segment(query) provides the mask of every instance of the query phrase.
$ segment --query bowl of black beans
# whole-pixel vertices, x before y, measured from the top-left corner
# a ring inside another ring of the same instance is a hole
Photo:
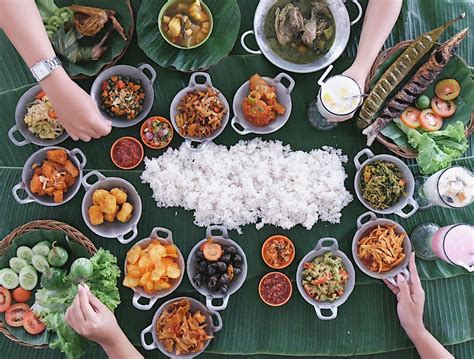
[[[187,262],[187,274],[190,281],[194,288],[200,293],[206,297],[206,305],[208,309],[217,311],[226,309],[230,295],[236,292],[243,284],[246,278],[247,272],[247,262],[245,254],[243,250],[236,242],[229,238],[226,228],[221,226],[209,226],[206,231],[206,238],[197,243],[190,252]],[[219,301],[221,304],[214,304]]]

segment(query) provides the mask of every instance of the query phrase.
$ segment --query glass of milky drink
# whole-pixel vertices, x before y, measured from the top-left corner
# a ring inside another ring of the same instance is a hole
[[[320,130],[328,130],[337,126],[337,122],[341,122],[350,119],[362,102],[362,91],[356,81],[349,77],[344,75],[335,75],[325,79],[332,67],[331,65],[318,81],[320,88],[316,100],[308,107],[308,120],[312,126]]]
[[[419,188],[418,193],[419,197],[417,200],[421,208],[428,208],[434,205],[446,208],[460,208],[465,207],[474,202],[474,174],[466,168],[459,166],[452,167],[439,171],[428,177],[417,178]]]
[[[474,226],[467,224],[457,224],[440,227],[432,223],[417,226],[410,235],[416,254],[423,259],[430,260],[438,258],[448,263],[460,266],[464,268],[470,272],[474,272]]]

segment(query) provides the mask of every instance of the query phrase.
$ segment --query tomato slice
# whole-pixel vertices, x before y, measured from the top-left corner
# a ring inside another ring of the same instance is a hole
[[[22,303],[17,303],[12,305],[8,308],[8,309],[5,314],[5,319],[7,324],[13,327],[21,327],[23,324],[23,319],[26,313],[30,310],[30,306],[26,304]]]
[[[420,124],[418,118],[421,112],[420,110],[414,107],[409,107],[402,113],[401,118],[401,120],[405,126],[409,127],[410,128],[416,128],[420,127]]]
[[[431,107],[433,111],[437,114],[442,117],[449,117],[453,115],[455,113],[456,109],[456,105],[454,101],[450,100],[442,100],[436,96],[432,98],[431,103]]]
[[[21,303],[25,303],[30,299],[31,295],[31,291],[23,289],[24,288],[18,287],[12,292],[13,299],[17,302]]]
[[[12,300],[10,291],[2,286],[0,286],[0,313],[2,313],[6,311],[11,305]]]
[[[435,89],[436,96],[443,100],[453,100],[457,97],[459,96],[461,90],[459,82],[454,79],[447,79],[440,81],[436,84]]]
[[[34,314],[32,310],[29,310],[29,311],[25,313],[23,320],[23,326],[24,328],[29,334],[36,335],[44,331],[46,328],[45,324]]]
[[[421,127],[427,131],[435,131],[439,130],[442,126],[443,121],[441,116],[437,115],[432,109],[427,109],[422,111],[419,117],[419,121],[421,125]]]

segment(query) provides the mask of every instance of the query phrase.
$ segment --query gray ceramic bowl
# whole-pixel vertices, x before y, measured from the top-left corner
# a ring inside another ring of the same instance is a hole
[[[116,238],[121,244],[126,244],[135,239],[138,233],[137,226],[141,216],[142,210],[142,205],[140,197],[133,185],[123,179],[115,177],[106,177],[97,171],[91,171],[83,177],[81,182],[86,192],[83,198],[82,205],[82,215],[85,222],[91,231],[102,237],[109,238]],[[117,187],[123,189],[127,192],[127,202],[131,203],[133,207],[132,217],[128,222],[124,223],[118,221],[110,222],[104,221],[103,224],[95,226],[91,224],[88,214],[89,207],[93,205],[92,197],[95,190],[101,189],[110,190]],[[93,184],[89,183],[88,180],[95,176],[98,180]],[[131,232],[128,238],[124,237]]]
[[[182,300],[186,300],[190,301],[190,309],[193,313],[199,310],[202,314],[206,316],[206,324],[205,329],[208,334],[212,336],[221,330],[223,325],[221,316],[218,312],[207,309],[204,305],[195,299],[188,297],[179,297],[170,300],[164,303],[159,307],[154,316],[151,324],[142,331],[140,336],[143,348],[147,350],[159,349],[163,354],[170,358],[192,358],[199,355],[205,351],[212,339],[207,340],[201,351],[187,355],[176,355],[176,353],[170,353],[166,351],[163,344],[157,337],[156,324],[159,317],[161,315],[165,308],[174,303]],[[153,336],[153,343],[148,345],[145,336],[149,333]],[[216,317],[218,325],[214,324],[213,317]]]
[[[206,306],[211,310],[218,311],[226,309],[230,295],[238,291],[245,281],[247,274],[247,261],[246,256],[243,250],[236,242],[229,238],[226,227],[214,225],[215,226],[209,226],[206,230],[206,238],[197,243],[190,252],[187,261],[187,274],[190,281],[195,290],[206,297]],[[228,290],[226,294],[210,291],[206,286],[197,287],[193,280],[195,273],[194,265],[196,261],[196,254],[202,244],[206,242],[209,238],[222,245],[229,246],[233,246],[237,249],[237,253],[242,257],[242,272],[232,280],[229,284]],[[221,299],[222,304],[216,305],[213,303],[215,299]],[[218,235],[214,236],[212,232],[218,232]]]
[[[87,162],[87,160],[84,154],[80,149],[76,148],[72,150],[56,146],[49,146],[41,149],[32,154],[25,163],[22,173],[22,181],[14,186],[12,189],[12,194],[15,200],[20,204],[25,204],[35,202],[45,206],[58,206],[67,202],[73,198],[79,190],[83,173],[83,169]],[[34,165],[41,165],[43,161],[47,159],[47,151],[54,149],[61,149],[67,152],[69,158],[79,170],[79,175],[76,179],[75,183],[64,194],[64,200],[60,203],[55,203],[52,197],[46,195],[42,196],[32,193],[29,187],[29,184],[34,172]],[[18,193],[19,189],[24,191],[28,194],[26,198],[20,198]]]
[[[302,258],[298,266],[296,274],[296,284],[301,295],[307,302],[313,306],[319,319],[324,320],[331,320],[337,318],[338,307],[345,303],[355,287],[355,270],[350,260],[343,252],[338,249],[338,241],[334,238],[321,238],[317,243],[314,249]],[[318,302],[307,294],[302,285],[302,274],[304,262],[310,262],[315,258],[323,255],[327,252],[331,252],[334,256],[340,257],[349,276],[343,295],[338,299],[332,302],[327,301],[325,302]],[[324,316],[321,309],[326,309],[331,311],[331,316]],[[331,245],[325,246],[325,242],[331,242]]]
[[[134,307],[140,310],[147,310],[151,309],[158,299],[167,296],[177,289],[182,281],[184,274],[185,266],[184,259],[179,249],[178,250],[178,256],[177,261],[181,272],[180,277],[175,280],[170,288],[166,290],[157,291],[156,293],[147,293],[140,287],[133,288],[134,294],[132,299],[132,303]],[[164,245],[173,244],[172,232],[168,229],[159,227],[155,227],[148,238],[142,239],[135,244],[145,249],[152,240],[159,240]],[[147,304],[142,304],[138,301],[143,298],[149,299]],[[127,267],[126,265],[127,261],[125,258],[124,270],[125,276],[127,273]],[[160,237],[158,234],[163,234],[166,236]]]
[[[113,127],[123,128],[133,126],[146,118],[152,107],[154,99],[154,93],[153,84],[156,78],[156,73],[152,66],[148,64],[142,64],[137,67],[126,65],[118,65],[111,67],[100,73],[100,75],[95,79],[90,92],[91,97],[94,99],[103,117],[111,121]],[[104,81],[115,75],[128,76],[132,80],[140,80],[145,96],[143,103],[143,110],[137,117],[132,120],[128,120],[123,117],[111,117],[106,112],[101,110],[102,101],[101,98],[101,88],[103,81]],[[150,78],[145,74],[144,70],[148,70],[151,76]]]
[[[16,105],[15,116],[16,124],[8,131],[8,136],[12,143],[19,147],[31,143],[41,146],[54,146],[66,140],[69,136],[65,130],[60,136],[53,140],[45,140],[38,137],[28,130],[28,126],[24,123],[24,118],[27,112],[27,105],[35,100],[35,98],[41,90],[40,85],[35,85],[23,94]],[[15,137],[15,133],[19,133],[24,139],[19,140]]]
[[[389,155],[374,155],[372,151],[366,148],[360,151],[354,158],[354,163],[357,171],[354,180],[354,186],[358,199],[365,207],[374,212],[382,214],[395,214],[403,218],[407,218],[413,215],[418,210],[419,206],[417,202],[413,198],[415,183],[414,178],[412,173],[406,164],[396,157]],[[401,171],[404,179],[406,180],[406,194],[400,198],[398,202],[388,208],[382,210],[373,208],[363,197],[360,188],[361,177],[363,168],[368,164],[375,161],[387,161],[396,164]],[[408,205],[412,208],[407,214],[403,211]],[[365,155],[368,157],[362,164],[360,161],[361,157]]]
[[[209,74],[202,72],[196,72],[191,75],[189,85],[176,94],[172,102],[170,108],[170,119],[174,128],[176,133],[180,134],[176,121],[176,117],[178,114],[177,107],[182,98],[189,92],[197,90],[200,91],[204,91],[209,87],[213,87]],[[218,129],[209,137],[204,139],[201,138],[185,136],[187,137],[180,136],[185,139],[185,144],[190,150],[195,151],[202,150],[204,146],[222,133],[226,126],[229,120],[229,106],[227,101],[223,94],[218,90],[216,88],[220,100],[224,106],[226,112],[222,121],[222,126]],[[196,82],[197,76],[206,78],[204,84],[200,84]]]
[[[292,107],[291,93],[294,87],[295,83],[291,77],[285,73],[281,73],[274,78],[264,77],[262,78],[271,86],[275,87],[278,102],[284,106],[286,110],[284,115],[279,116],[267,126],[259,127],[246,120],[242,110],[242,103],[245,97],[247,97],[250,91],[249,85],[249,81],[246,81],[237,91],[234,97],[233,104],[233,108],[234,116],[231,121],[231,125],[234,130],[241,135],[244,135],[249,133],[264,134],[272,133],[278,130],[286,124],[291,113]],[[282,79],[286,79],[289,83],[287,88],[281,81]]]
[[[400,274],[404,275],[409,281],[410,277],[410,273],[407,269],[409,262],[412,249],[410,238],[404,228],[397,223],[389,219],[379,218],[372,212],[366,212],[357,218],[357,227],[358,229],[354,236],[352,244],[352,252],[354,260],[360,270],[370,277],[383,280],[384,279],[388,281],[395,286],[398,286],[396,280],[397,275]],[[365,235],[377,226],[382,226],[384,225],[395,225],[398,233],[404,233],[405,235],[403,247],[404,247],[405,258],[399,265],[390,271],[382,273],[373,272],[368,269],[359,258],[357,253],[358,251],[358,241]],[[364,222],[365,218],[369,221]]]

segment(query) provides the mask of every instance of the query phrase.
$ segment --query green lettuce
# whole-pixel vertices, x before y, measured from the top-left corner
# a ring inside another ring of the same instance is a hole
[[[55,332],[57,335],[49,344],[50,348],[61,350],[66,356],[69,359],[79,358],[85,351],[89,343],[87,339],[77,334],[65,321],[64,316],[67,309],[71,304],[77,292],[79,283],[69,275],[65,275],[64,281],[67,285],[63,285],[50,289],[42,288],[37,291],[35,295],[35,303],[33,307],[34,312],[39,316],[45,324],[48,330]],[[97,252],[91,259],[93,266],[93,275],[85,281],[93,293],[113,312],[120,303],[120,298],[117,286],[117,281],[120,275],[120,270],[117,264],[117,258],[108,251],[101,248]]]
[[[409,128],[403,125],[399,119],[396,119],[395,122],[402,131],[407,135],[409,144],[418,151],[417,161],[423,174],[429,175],[452,165],[453,160],[460,158],[469,147],[465,132],[464,124],[459,120],[454,124],[450,124],[443,130],[428,132],[422,132],[416,129]]]
[[[38,9],[43,20],[44,21],[55,14],[55,12],[60,8],[55,4],[54,0],[36,0],[36,5]]]

